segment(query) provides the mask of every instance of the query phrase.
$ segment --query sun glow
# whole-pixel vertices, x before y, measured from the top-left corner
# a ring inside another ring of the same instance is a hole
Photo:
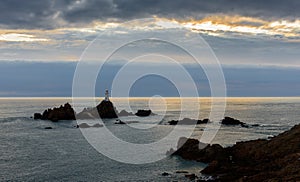
[[[40,38],[36,38],[35,36],[27,34],[15,33],[7,33],[5,34],[1,34],[0,37],[0,41],[17,42],[37,42],[35,41],[39,42],[48,41],[48,39]]]

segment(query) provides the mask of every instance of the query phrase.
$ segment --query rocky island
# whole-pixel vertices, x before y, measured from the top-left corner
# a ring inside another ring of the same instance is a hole
[[[65,103],[63,107],[62,105],[58,108],[54,107],[53,109],[50,108],[46,110],[41,114],[42,113],[35,113],[34,115],[34,119],[49,120],[54,121],[52,122],[56,122],[59,120],[76,120],[75,115],[75,113],[73,109],[69,103]]]
[[[59,108],[54,107],[53,109],[50,108],[45,110],[42,114],[40,113],[34,113],[34,119],[49,120],[56,122],[56,121],[63,120],[89,119],[98,119],[96,118],[109,119],[118,118],[118,116],[134,116],[144,117],[148,116],[153,115],[152,111],[150,110],[139,110],[134,114],[130,112],[123,110],[119,113],[110,100],[108,91],[107,89],[105,93],[105,97],[96,107],[90,108],[84,108],[80,113],[76,114],[74,110],[70,104],[68,103],[64,104],[64,106],[60,106]]]

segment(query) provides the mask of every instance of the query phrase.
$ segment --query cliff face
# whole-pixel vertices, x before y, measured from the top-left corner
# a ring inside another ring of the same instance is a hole
[[[201,173],[217,176],[220,181],[296,181],[300,181],[300,125],[296,125],[290,130],[268,140],[264,140],[260,139],[251,141],[240,142],[231,147],[225,148],[218,145],[207,145],[206,147],[203,143],[199,149],[199,141],[194,139],[184,139],[188,141],[179,149],[174,154],[189,160],[196,160],[200,162],[210,163]]]

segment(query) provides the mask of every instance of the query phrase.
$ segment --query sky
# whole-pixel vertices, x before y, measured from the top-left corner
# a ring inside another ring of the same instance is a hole
[[[300,96],[300,79],[299,75],[300,63],[300,0],[251,0],[176,0],[172,1],[160,0],[48,0],[41,1],[2,0],[0,4],[0,85],[0,96],[4,97],[15,96],[71,96],[73,78],[78,61],[87,60],[101,62],[116,46],[127,40],[154,35],[159,35],[169,41],[173,41],[186,46],[186,50],[197,48],[203,64],[210,64],[215,54],[223,69],[229,96]],[[189,67],[188,71],[195,81],[201,96],[210,96],[206,83],[198,80],[206,75],[197,75],[195,62],[176,46],[157,41],[147,40],[128,44],[111,57],[107,70],[114,70],[125,64],[121,61],[137,56],[149,54],[160,54],[171,57],[183,65]],[[139,87],[137,82],[132,91],[132,96],[149,96],[156,92],[164,96],[173,96],[178,93],[169,91],[174,87],[153,76],[139,82],[148,84]],[[151,65],[162,71],[168,67],[164,58],[153,57],[139,61],[140,67]],[[106,80],[112,80],[114,75],[106,73],[97,80],[98,88],[110,87]],[[151,90],[156,82],[166,87],[159,90]],[[194,35],[201,37],[200,41],[191,39]],[[95,44],[87,52],[86,50],[93,40]],[[187,32],[183,36],[182,29]],[[214,52],[208,54],[210,48]]]

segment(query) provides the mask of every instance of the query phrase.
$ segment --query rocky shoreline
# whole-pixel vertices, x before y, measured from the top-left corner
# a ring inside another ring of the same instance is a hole
[[[176,155],[188,160],[194,160],[199,162],[208,163],[208,166],[200,173],[214,177],[212,181],[241,181],[245,182],[256,181],[300,181],[300,125],[296,125],[290,130],[269,139],[260,139],[249,141],[239,142],[230,147],[224,148],[220,145],[217,144],[211,145],[204,144],[195,139],[187,138],[181,138],[178,142],[178,149],[175,151],[169,151],[174,153],[171,155]]]

